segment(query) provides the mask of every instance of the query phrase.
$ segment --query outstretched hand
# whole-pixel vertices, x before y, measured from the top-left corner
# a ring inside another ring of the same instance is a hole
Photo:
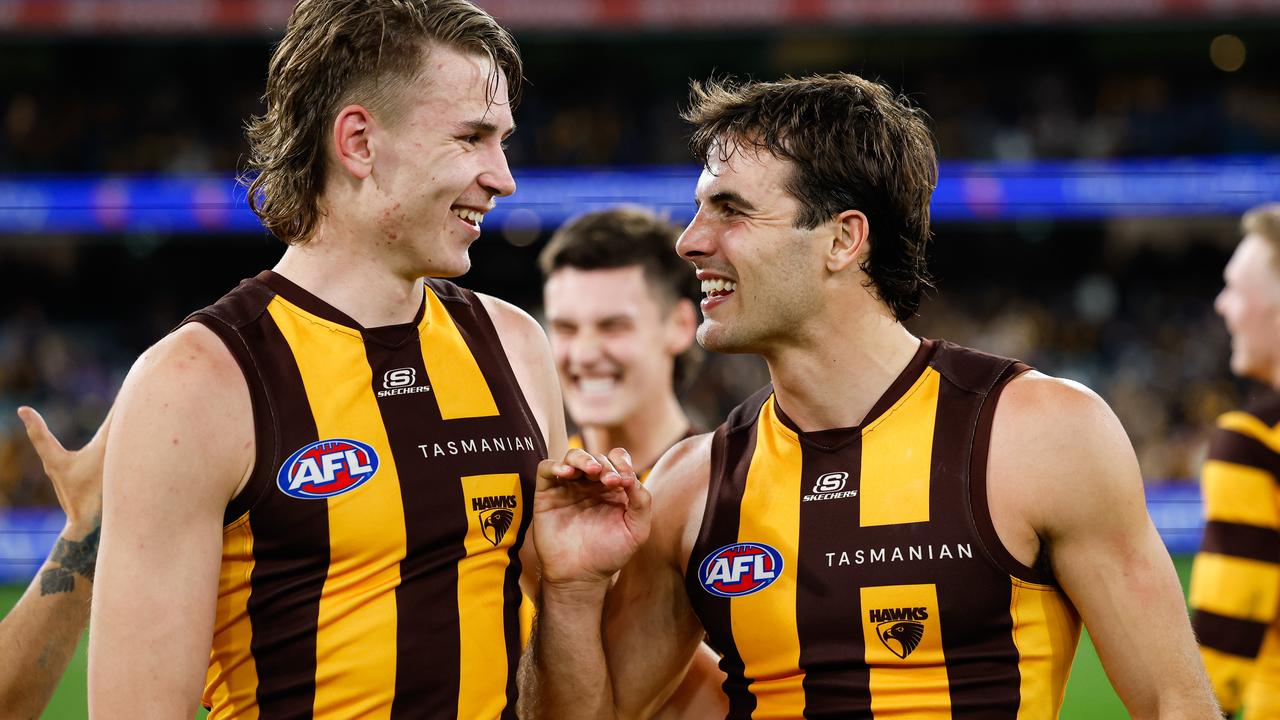
[[[68,525],[74,527],[96,523],[102,509],[102,479],[107,431],[111,418],[110,414],[88,444],[78,451],[68,451],[51,432],[41,415],[31,407],[19,407],[17,413],[24,424],[29,439],[41,460],[46,475],[50,478],[59,502],[67,516]]]
[[[544,583],[555,585],[589,584],[607,582],[621,569],[648,537],[651,520],[650,494],[640,483],[626,451],[617,447],[607,455],[593,455],[581,449],[570,450],[563,461],[545,460],[539,465],[535,501],[534,544],[540,560]]]

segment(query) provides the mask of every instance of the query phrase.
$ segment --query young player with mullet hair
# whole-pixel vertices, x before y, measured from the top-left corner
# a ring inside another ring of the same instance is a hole
[[[759,353],[768,363],[772,384],[737,408],[716,432],[683,441],[660,461],[642,487],[625,450],[595,455],[579,450],[540,466],[534,532],[542,569],[542,610],[525,670],[522,718],[645,718],[669,694],[704,636],[720,654],[730,718],[1046,718],[1058,714],[1083,619],[1117,691],[1134,718],[1212,718],[1217,712],[1197,654],[1173,566],[1146,512],[1138,465],[1122,428],[1103,400],[1079,385],[1038,373],[1019,362],[912,335],[904,327],[929,283],[925,263],[930,197],[938,175],[933,143],[921,113],[880,85],[846,73],[767,83],[695,83],[690,111],[694,152],[706,165],[694,192],[699,209],[676,246],[704,283],[699,342],[711,351]]]
[[[94,592],[90,644],[90,710],[94,717],[189,718],[200,694],[212,717],[515,717],[520,553],[529,524],[536,462],[566,450],[561,403],[546,338],[534,320],[512,306],[436,279],[464,274],[485,213],[516,188],[501,143],[514,129],[511,110],[522,67],[513,39],[491,17],[465,0],[301,0],[270,63],[265,114],[251,123],[253,209],[288,247],[276,267],[242,283],[146,352],[129,373],[117,403],[105,460],[102,540]]]

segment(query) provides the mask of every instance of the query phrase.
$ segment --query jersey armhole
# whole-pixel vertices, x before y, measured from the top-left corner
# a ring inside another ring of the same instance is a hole
[[[278,448],[278,434],[276,430],[275,416],[254,358],[243,338],[236,328],[225,320],[208,311],[199,311],[189,316],[183,323],[197,322],[212,331],[223,343],[235,359],[244,377],[249,390],[254,424],[255,456],[249,478],[241,489],[228,503],[225,509],[223,523],[224,529],[235,523],[257,504],[271,484],[270,474]]]
[[[1027,566],[1015,558],[1008,550],[996,531],[990,510],[987,477],[990,445],[995,412],[1001,393],[1010,382],[1032,368],[1024,364],[1014,361],[1001,373],[985,396],[978,410],[969,465],[969,502],[971,514],[979,542],[989,560],[997,567],[1014,578],[1031,584],[1057,586],[1056,581],[1049,570],[1039,560],[1044,557],[1043,545],[1035,567]]]
[[[702,519],[696,538],[690,549],[685,570],[686,583],[692,583],[696,578],[700,561],[697,557],[707,544],[714,524],[716,503],[725,472],[727,437],[730,431],[727,423],[719,427],[712,435],[707,492],[703,510]]]

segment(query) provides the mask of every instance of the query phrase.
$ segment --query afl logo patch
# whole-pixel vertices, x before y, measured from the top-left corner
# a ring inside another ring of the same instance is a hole
[[[337,496],[357,488],[373,477],[379,466],[379,459],[373,448],[363,442],[347,439],[326,439],[309,444],[293,453],[285,462],[278,473],[277,484],[280,490],[289,496],[302,499],[322,499]]]
[[[699,581],[708,592],[719,597],[736,597],[758,592],[774,582],[782,574],[783,560],[779,552],[770,546],[760,543],[744,542],[725,546],[709,554],[699,566]]]

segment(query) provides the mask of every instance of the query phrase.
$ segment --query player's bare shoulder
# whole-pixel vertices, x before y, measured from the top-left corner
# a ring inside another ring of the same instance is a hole
[[[1140,490],[1141,479],[1134,453],[1119,419],[1103,399],[1083,384],[1033,371],[1012,380],[999,397],[993,420],[988,465],[988,479],[993,513],[999,515],[1002,508],[1022,516],[1036,529],[1052,528],[1058,521],[1068,519],[1072,508],[1080,508],[1095,499],[1131,495],[1135,484]]]
[[[679,560],[682,573],[698,534],[704,513],[709,484],[713,433],[705,433],[681,440],[665,453],[650,473],[644,485],[653,497],[653,528],[650,543],[658,543],[665,556]]]
[[[118,403],[118,414],[113,423],[112,441],[126,435],[153,443],[183,448],[182,452],[190,454],[193,462],[211,462],[235,472],[227,489],[229,499],[251,472],[254,455],[254,424],[252,403],[244,374],[228,348],[214,332],[199,323],[188,323],[162,339],[140,356],[126,378]]]

